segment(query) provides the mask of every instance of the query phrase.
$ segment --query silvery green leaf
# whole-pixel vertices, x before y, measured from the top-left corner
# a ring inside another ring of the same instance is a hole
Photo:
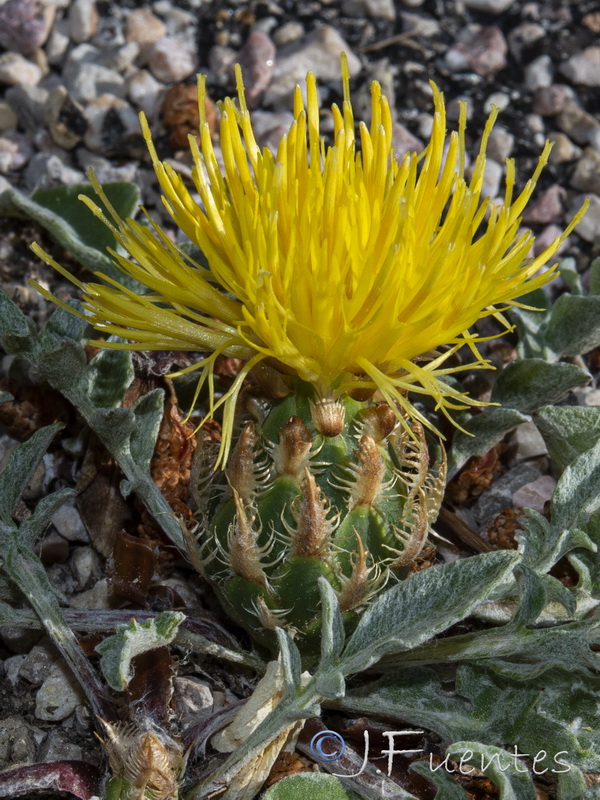
[[[566,406],[549,406],[539,410],[534,416],[534,421],[546,444],[550,456],[561,472],[580,455],[595,445],[600,439],[600,407]]]
[[[93,405],[98,408],[114,408],[119,406],[127,389],[134,378],[134,371],[132,361],[131,352],[123,350],[104,349],[95,355],[90,363],[86,372],[87,380],[86,392]]]
[[[336,663],[343,649],[345,637],[343,621],[337,596],[330,584],[325,578],[321,577],[319,583],[321,594],[322,622],[321,657],[319,669],[328,670]]]
[[[517,347],[517,351],[519,359],[534,358],[543,358],[555,360],[549,352],[544,339],[544,329],[551,312],[548,309],[549,301],[543,289],[538,289],[520,298],[521,302],[532,308],[513,308],[508,311],[509,318],[516,324],[519,340]]]
[[[59,307],[54,310],[39,337],[42,345],[50,347],[52,343],[64,338],[71,339],[78,342],[83,339],[89,326],[85,320]],[[81,303],[75,299],[71,299],[66,303],[75,310],[80,311],[84,311]]]
[[[130,439],[130,447],[131,457],[138,467],[145,472],[149,470],[163,414],[164,400],[164,391],[160,389],[154,389],[140,397],[132,407],[135,417],[135,424]]]
[[[433,800],[468,800],[469,795],[444,767],[436,769],[431,759],[429,763],[421,761],[410,763],[409,770],[418,774],[435,785],[437,791]]]
[[[342,672],[332,667],[328,670],[321,670],[320,668],[315,677],[315,683],[318,693],[324,698],[328,700],[337,700],[344,696],[346,689],[346,683]]]
[[[595,553],[597,547],[584,532],[576,528],[571,529],[549,522],[544,516],[532,509],[525,509],[525,514],[519,520],[520,529],[516,532],[516,538],[520,546],[520,550],[523,554],[525,564],[538,572],[546,572],[564,555],[574,549],[583,547]]]
[[[340,669],[346,675],[366,669],[384,656],[409,650],[427,641],[470,614],[497,587],[507,581],[520,558],[517,553],[504,551],[483,554],[462,560],[435,566],[416,573],[376,598],[362,616],[341,657]]]
[[[536,800],[536,790],[526,765],[513,754],[508,752],[504,749],[474,741],[462,741],[453,743],[446,751],[448,756],[459,763],[459,770],[468,776],[469,764],[481,771],[496,785],[500,792],[500,800]]]
[[[461,426],[467,433],[457,430],[454,435],[448,461],[448,481],[454,476],[470,457],[483,455],[502,440],[507,433],[523,422],[529,421],[530,417],[513,408],[501,407],[492,407],[485,410],[468,418],[466,422],[461,422]]]
[[[280,656],[282,665],[283,677],[286,688],[290,691],[297,689],[300,685],[301,668],[301,658],[299,650],[287,632],[278,626],[276,630],[280,651]]]
[[[600,494],[598,490],[600,483],[600,440],[590,449],[583,453],[565,469],[553,493],[551,504],[553,525],[559,528],[584,528],[590,517],[600,506]]]
[[[25,316],[15,303],[0,289],[0,343],[7,353],[22,353],[27,351],[31,345],[31,341],[35,339],[36,329],[33,320]]]
[[[596,258],[591,262],[590,269],[590,282],[589,295],[600,295],[600,258]]]
[[[564,259],[559,265],[559,269],[560,275],[568,288],[570,294],[579,296],[584,294],[581,278],[577,270],[575,258],[569,257]]]
[[[587,384],[590,379],[588,374],[573,364],[563,363],[550,363],[538,358],[529,358],[512,362],[501,372],[493,388],[491,400],[526,414],[532,413],[543,406],[559,402],[574,388]]]
[[[352,792],[346,791],[338,779],[332,776],[321,773],[311,773],[305,772],[283,778],[267,790],[263,796],[263,800],[312,800],[360,800],[360,796]]]
[[[580,355],[589,351],[600,345],[600,297],[596,295],[586,297],[567,294],[563,294],[557,300],[553,307],[551,316],[545,332],[545,338],[547,343],[559,357]]]
[[[8,524],[12,524],[12,514],[23,492],[27,486],[56,433],[64,427],[62,424],[53,424],[37,431],[24,443],[15,447],[10,454],[3,470],[0,474],[0,519]]]
[[[126,688],[133,676],[131,662],[136,655],[170,644],[176,636],[179,625],[185,619],[185,615],[179,612],[165,611],[155,618],[139,624],[134,618],[128,625],[119,626],[115,634],[107,638],[95,648],[101,655],[100,665],[102,672],[109,686],[115,690],[122,691]]]
[[[19,532],[20,539],[27,542],[32,547],[43,534],[45,530],[51,522],[54,515],[59,508],[68,500],[76,495],[75,489],[63,488],[41,499],[38,503],[32,515],[20,525]]]

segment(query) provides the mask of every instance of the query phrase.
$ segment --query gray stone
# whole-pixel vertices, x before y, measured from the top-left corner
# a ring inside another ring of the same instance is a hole
[[[523,216],[523,220],[527,225],[536,224],[561,223],[564,218],[564,209],[566,197],[566,191],[560,184],[552,184],[534,203],[526,209]]]
[[[148,60],[149,69],[157,80],[167,84],[181,81],[193,74],[197,67],[197,57],[194,45],[185,39],[172,36],[164,36],[153,44],[149,49]]]
[[[99,556],[93,548],[89,547],[81,547],[76,548],[71,559],[71,567],[77,583],[76,589],[79,591],[83,590],[94,581],[100,577],[101,572],[101,568]]]
[[[44,125],[44,121],[45,105],[49,94],[47,90],[38,86],[31,86],[23,85],[10,87],[5,93],[5,99],[17,115],[21,126],[30,134],[35,133],[38,129]]]
[[[585,145],[599,128],[600,124],[596,118],[582,109],[576,101],[572,100],[567,100],[555,118],[555,122],[558,128],[578,144]]]
[[[481,527],[485,530],[489,526],[502,510],[513,506],[512,499],[514,493],[523,486],[536,480],[541,474],[539,470],[527,464],[518,464],[494,481],[489,490],[481,495],[472,508],[475,517]]]
[[[270,84],[263,99],[265,104],[289,110],[296,84],[304,85],[307,72],[312,70],[319,81],[330,81],[340,86],[340,56],[343,51],[347,54],[350,77],[355,77],[361,72],[361,62],[338,32],[332,26],[323,26],[312,31],[300,40],[280,49]]]
[[[482,184],[482,197],[496,198],[498,196],[504,171],[504,166],[487,157]]]
[[[118,166],[112,161],[82,147],[78,149],[77,154],[79,164],[83,170],[87,171],[91,167],[100,183],[105,183],[122,181],[130,183],[139,183],[138,169],[135,162],[127,162]]]
[[[163,87],[153,76],[148,70],[137,70],[126,79],[126,89],[128,99],[139,109],[145,113],[152,120],[159,109],[159,104]]]
[[[494,92],[487,97],[484,103],[484,111],[489,114],[494,106],[500,111],[502,111],[510,105],[510,96],[504,92]]]
[[[510,31],[508,35],[508,46],[511,53],[519,63],[522,59],[523,52],[537,41],[546,37],[546,32],[543,26],[535,22],[530,22],[526,21],[517,26]]]
[[[0,768],[11,767],[21,764],[29,764],[36,760],[37,741],[41,741],[44,733],[39,729],[24,722],[23,718],[19,716],[12,716],[0,721]]]
[[[456,42],[447,52],[445,58],[446,65],[450,71],[454,73],[472,71],[483,77],[493,76],[506,66],[507,44],[501,29],[496,26],[469,25]]]
[[[52,517],[52,523],[58,532],[69,542],[78,542],[89,543],[89,537],[78,510],[75,506],[74,501],[68,501],[59,508]]]
[[[140,48],[137,43],[131,42],[104,49],[98,58],[96,63],[120,73],[127,74],[139,55]]]
[[[574,93],[571,87],[563,84],[553,84],[547,87],[540,87],[535,93],[532,108],[534,113],[544,116],[554,116],[563,110],[574,98]]]
[[[549,224],[536,237],[534,243],[534,256],[538,256],[551,245],[562,234],[564,226],[559,226],[555,224]],[[555,253],[555,257],[557,257],[566,251],[569,247],[571,242],[570,238],[566,238],[558,248]]]
[[[68,166],[59,156],[40,152],[35,154],[30,161],[26,170],[25,177],[27,187],[32,190],[76,183],[85,182],[85,177],[83,173]]]
[[[298,40],[304,35],[304,27],[300,22],[293,20],[285,23],[272,33],[272,38],[278,47],[282,47]]]
[[[557,483],[555,479],[549,475],[542,475],[534,481],[523,486],[514,493],[512,499],[515,508],[530,508],[540,513],[544,512],[546,504],[550,501],[552,494]]]
[[[0,102],[0,132],[4,132],[10,130],[15,130],[18,122],[17,116],[8,103],[4,102]]]
[[[140,46],[141,62],[146,64],[147,60],[149,47],[167,34],[167,29],[165,25],[152,11],[148,6],[144,6],[133,10],[127,16],[125,32],[126,41],[136,43]]]
[[[18,53],[12,52],[5,52],[0,57],[0,84],[12,86],[23,85],[34,86],[38,84],[42,77],[42,70],[38,65],[27,59]]]
[[[582,151],[564,134],[560,132],[549,132],[548,139],[554,144],[550,154],[549,161],[552,164],[558,164],[575,160],[580,157]]]
[[[70,36],[71,40],[77,43],[87,42],[94,35],[98,27],[99,17],[96,5],[95,0],[73,0],[69,10]]]
[[[40,749],[38,759],[42,762],[53,762],[58,761],[81,760],[84,758],[84,752],[81,747],[68,741],[61,730],[54,729],[49,732]]]
[[[395,21],[396,17],[396,10],[393,0],[346,0],[344,4],[344,13],[349,16],[360,17],[369,17],[387,20],[391,22]]]
[[[70,150],[80,143],[87,130],[88,122],[83,108],[70,97],[64,86],[57,86],[49,94],[44,110],[45,123],[52,139],[55,143],[64,148]]]
[[[402,12],[401,17],[403,33],[409,33],[426,38],[430,38],[436,36],[440,31],[440,26],[437,20],[423,15],[409,12]]]
[[[53,27],[45,47],[46,56],[50,65],[60,65],[64,62],[64,58],[70,43],[69,35],[58,24]]]
[[[49,643],[46,638],[46,641],[36,645],[32,649],[24,658],[18,673],[19,678],[26,680],[34,686],[41,686],[45,679],[47,678],[51,668],[57,660],[58,655],[55,647]]]
[[[138,116],[130,105],[126,101],[109,94],[102,94],[87,105],[86,113],[89,123],[89,128],[84,138],[85,145],[89,150],[101,152],[106,155],[117,155],[122,157],[131,155],[129,144],[141,143],[141,134]]]
[[[77,72],[67,84],[73,98],[77,101],[88,103],[93,101],[103,94],[108,94],[118,97],[123,97],[125,93],[125,82],[123,77],[116,71],[95,63],[83,62]]]
[[[530,91],[535,91],[543,87],[548,87],[552,85],[553,79],[553,65],[552,58],[548,55],[542,55],[530,62],[525,68],[525,86]]]
[[[276,52],[275,45],[268,35],[259,30],[252,30],[241,49],[237,54],[236,61],[241,67],[244,80],[246,100],[250,108],[255,107],[269,85],[272,76]]]
[[[516,0],[463,0],[465,6],[474,10],[492,14],[499,14],[509,9]]]
[[[183,677],[174,679],[173,683],[175,706],[179,724],[184,728],[211,716],[214,704],[214,699],[210,686],[203,681]]]
[[[571,217],[579,210],[586,197],[589,197],[590,205],[585,215],[575,230],[576,234],[586,241],[592,243],[600,239],[600,196],[591,193],[588,195],[582,195],[576,196],[572,202],[570,209]]]
[[[578,85],[593,87],[600,86],[600,46],[590,46],[572,56],[560,66],[560,70],[569,80]]]
[[[28,140],[23,134],[13,131],[8,131],[0,136],[0,174],[7,174],[14,171],[22,169],[27,163],[31,157],[33,152]]]
[[[56,663],[51,668],[49,673],[36,694],[35,715],[38,719],[56,722],[66,719],[82,701],[81,691],[75,682],[66,666],[61,663]]]
[[[107,579],[103,578],[96,583],[93,588],[75,595],[69,598],[70,604],[73,608],[82,609],[108,609],[112,607],[111,602],[112,595]]]
[[[414,152],[419,153],[424,149],[424,145],[421,139],[412,134],[411,131],[399,122],[394,122],[392,128],[392,142],[396,158],[400,158],[408,152]]]
[[[600,153],[593,148],[587,147],[583,150],[583,155],[578,161],[570,182],[572,187],[578,190],[586,192],[592,192],[598,195],[600,194]]]
[[[505,159],[511,155],[514,145],[514,136],[507,129],[500,125],[496,125],[491,132],[488,142],[487,153],[490,158],[499,163],[504,163]]]

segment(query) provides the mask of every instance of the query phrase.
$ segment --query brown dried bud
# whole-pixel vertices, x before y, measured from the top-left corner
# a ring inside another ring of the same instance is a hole
[[[251,504],[257,490],[258,482],[254,448],[258,439],[254,423],[248,423],[243,429],[229,462],[227,470],[227,476],[230,485],[238,494],[245,505]]]
[[[297,526],[292,535],[291,548],[292,556],[297,556],[313,558],[321,558],[327,554],[332,524],[327,518],[327,504],[311,472],[306,467],[304,471],[305,476],[302,486],[302,498],[296,518]]]
[[[308,461],[312,442],[312,435],[303,421],[297,416],[292,416],[282,427],[278,443],[274,449],[273,459],[276,475],[286,475],[295,478],[299,483],[302,479],[304,469]]]
[[[345,410],[343,405],[332,398],[325,398],[310,404],[312,420],[317,430],[321,435],[329,437],[334,437],[340,434],[344,428],[345,414]]]
[[[381,442],[393,431],[398,423],[398,418],[394,412],[387,403],[382,403],[365,409],[360,413],[359,418],[363,426],[362,432],[372,437],[375,442]]]
[[[384,463],[378,447],[373,438],[365,433],[359,441],[358,454],[358,463],[354,468],[355,477],[352,485],[350,506],[352,509],[358,506],[372,506],[378,495],[385,469]]]
[[[234,573],[248,581],[258,583],[266,587],[267,579],[261,564],[261,553],[257,540],[257,533],[253,530],[251,522],[248,518],[247,513],[237,492],[233,490],[236,514],[234,528],[229,541],[229,564]]]
[[[290,393],[290,388],[286,383],[284,378],[280,373],[263,362],[259,362],[252,370],[250,374],[255,380],[259,387],[266,397],[273,399],[280,399],[286,396]]]
[[[364,602],[368,595],[371,587],[371,582],[368,574],[372,571],[367,567],[366,554],[360,535],[355,530],[355,534],[357,541],[357,553],[351,576],[345,583],[338,597],[341,612],[349,611],[358,607]]]

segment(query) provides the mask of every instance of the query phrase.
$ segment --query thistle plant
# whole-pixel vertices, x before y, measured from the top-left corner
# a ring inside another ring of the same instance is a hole
[[[204,113],[205,77],[199,81],[200,143],[190,137],[198,202],[172,166],[159,160],[144,116],[142,126],[167,209],[175,224],[206,257],[207,268],[178,246],[149,218],[146,224],[119,217],[93,175],[90,180],[111,217],[87,196],[80,199],[109,227],[122,250],[110,252],[122,273],[148,289],[142,294],[103,274],[104,283],[81,283],[37,247],[38,255],[77,285],[83,296],[83,318],[112,340],[96,339],[91,343],[115,349],[200,351],[207,354],[185,371],[200,370],[197,394],[208,385],[208,418],[223,410],[219,448],[201,434],[194,495],[198,506],[199,540],[188,548],[195,564],[214,584],[225,610],[263,644],[276,648],[276,627],[295,632],[304,654],[319,652],[319,578],[326,578],[336,591],[347,628],[352,628],[365,605],[386,583],[404,578],[424,546],[441,501],[445,477],[443,458],[432,468],[423,427],[437,431],[414,400],[428,395],[444,415],[478,402],[444,380],[460,370],[490,366],[476,348],[482,338],[470,330],[477,320],[518,304],[518,298],[551,280],[555,268],[539,274],[583,215],[583,208],[563,233],[535,258],[528,258],[533,235],[520,231],[521,216],[551,151],[548,143],[523,191],[516,193],[514,163],[508,159],[504,200],[498,206],[482,196],[486,144],[498,113],[494,110],[487,121],[470,180],[465,175],[465,107],[461,111],[458,130],[447,136],[443,96],[431,84],[435,111],[431,139],[421,156],[411,153],[397,160],[392,147],[392,114],[377,82],[371,85],[371,126],[360,123],[356,139],[347,66],[342,58],[344,104],[332,107],[334,144],[327,146],[320,134],[316,78],[308,73],[305,104],[299,86],[294,95],[294,120],[274,154],[256,144],[239,68],[237,72],[237,103],[229,97],[221,105],[220,137],[225,173],[220,170]],[[217,397],[213,366],[220,355],[244,362],[228,390]],[[470,351],[475,361],[457,366],[448,360],[462,347]]]

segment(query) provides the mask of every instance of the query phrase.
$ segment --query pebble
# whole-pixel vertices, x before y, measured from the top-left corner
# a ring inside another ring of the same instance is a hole
[[[559,223],[563,221],[566,196],[566,191],[560,184],[553,184],[539,197],[535,203],[527,208],[523,215],[523,222],[528,225],[535,224]]]
[[[149,71],[144,69],[139,69],[126,79],[126,91],[128,99],[149,118],[153,119],[159,108],[162,94],[164,90],[161,83],[159,83]]]
[[[503,165],[487,157],[484,172],[481,192],[483,197],[496,198],[499,194],[501,182],[503,177],[504,169]]]
[[[344,7],[344,13],[349,16],[358,17],[369,17],[386,20],[390,22],[394,22],[396,18],[396,10],[394,0],[346,0]]]
[[[583,150],[583,155],[578,161],[570,181],[571,186],[576,189],[585,192],[592,192],[596,194],[600,194],[600,153],[593,148],[587,147]]]
[[[93,37],[98,28],[99,17],[96,5],[95,0],[73,0],[69,10],[70,37],[72,41],[79,43],[86,42]]]
[[[270,84],[275,62],[276,48],[269,36],[260,30],[254,30],[249,35],[244,45],[237,55],[236,62],[241,66],[243,77],[247,102],[250,109],[255,106]]]
[[[25,173],[25,181],[28,189],[32,191],[39,189],[85,182],[85,177],[83,173],[65,164],[64,159],[55,154],[38,152],[30,160]]]
[[[99,579],[101,574],[101,565],[99,557],[96,551],[90,547],[79,547],[74,550],[71,560],[71,567],[77,583],[76,590],[81,591],[85,589],[91,582]]]
[[[152,45],[149,51],[148,62],[149,68],[155,78],[167,84],[181,81],[193,74],[197,66],[197,57],[194,45],[188,41],[174,36],[164,36]]]
[[[85,104],[96,101],[101,95],[106,94],[117,97],[122,97],[125,93],[125,80],[118,72],[94,63],[87,62],[80,65],[79,70],[67,86],[73,99]]]
[[[30,764],[36,760],[37,743],[43,739],[44,733],[39,729],[25,723],[22,717],[15,715],[0,721],[0,768],[11,767],[20,764]]]
[[[56,12],[55,6],[51,3],[40,3],[35,0],[9,0],[0,7],[0,44],[3,48],[15,50],[24,55],[29,55],[44,44],[49,34]]]
[[[84,752],[81,747],[68,741],[60,729],[53,729],[48,734],[40,748],[38,759],[42,762],[69,761],[74,760],[76,761],[84,759]]]
[[[319,81],[334,82],[339,88],[341,75],[340,54],[346,52],[350,77],[355,77],[360,73],[362,66],[360,60],[352,51],[350,46],[332,26],[323,26],[315,29],[301,39],[281,49],[278,54],[270,85],[265,93],[264,102],[276,108],[290,110],[295,84],[304,85],[307,72],[312,70]]]
[[[301,38],[304,34],[304,26],[299,22],[292,20],[285,23],[275,30],[273,34],[273,40],[278,47],[282,47]]]
[[[133,151],[139,150],[142,142],[138,117],[133,108],[124,100],[107,93],[101,95],[87,105],[86,111],[89,127],[84,139],[85,145],[89,150],[100,152],[121,157],[131,155]]]
[[[445,61],[448,68],[452,73],[472,71],[483,77],[493,76],[506,66],[507,43],[500,28],[496,26],[488,26],[470,25],[446,54]]]
[[[499,14],[509,9],[516,0],[463,0],[464,5],[468,8],[490,14]]]
[[[439,34],[440,30],[440,26],[437,20],[423,15],[409,12],[401,12],[402,29],[403,33],[411,33],[416,36],[420,36],[426,38],[431,38]]]
[[[38,65],[27,59],[18,53],[9,51],[0,55],[0,83],[11,86],[34,86],[38,84],[42,77],[42,70]]]
[[[74,501],[68,501],[61,506],[55,513],[52,518],[52,524],[63,538],[70,542],[81,542],[85,543],[89,542],[89,537],[78,510],[75,505]]]
[[[511,53],[518,62],[522,62],[523,53],[539,40],[545,39],[546,32],[543,26],[537,23],[526,21],[517,26],[510,31],[508,35],[508,46]]]
[[[540,477],[540,471],[532,466],[522,463],[514,466],[492,483],[491,487],[479,497],[472,510],[479,525],[484,529],[488,527],[503,509],[512,506],[512,498],[515,492],[523,486],[536,480]]]
[[[153,44],[166,35],[167,31],[166,25],[154,14],[149,6],[143,6],[140,8],[134,9],[128,14],[125,27],[125,36],[127,41],[136,43],[142,46],[141,49],[142,58],[146,59],[148,47]]]
[[[394,148],[394,152],[397,159],[401,159],[406,153],[414,152],[419,153],[424,149],[423,141],[419,138],[413,135],[411,131],[399,122],[393,122],[392,129],[392,144]]]
[[[136,163],[134,162],[118,163],[102,157],[88,150],[84,147],[80,147],[77,152],[77,157],[80,167],[86,172],[92,166],[98,180],[101,184],[105,183],[123,181],[129,183],[134,183],[139,184],[140,180]]]
[[[45,47],[46,56],[50,65],[56,66],[60,67],[64,60],[70,41],[68,34],[60,29],[58,23],[52,30]]]
[[[510,435],[510,447],[511,461],[513,465],[527,460],[541,457],[547,455],[548,451],[544,441],[538,429],[534,423],[529,421],[519,424]]]
[[[528,90],[533,92],[542,87],[547,87],[552,85],[554,73],[552,58],[548,55],[542,55],[530,62],[525,68],[524,74],[525,80],[524,79],[525,86]]]
[[[514,507],[521,508],[531,508],[540,513],[543,513],[547,502],[551,499],[552,495],[557,483],[555,479],[549,475],[542,475],[534,481],[523,486],[513,494],[512,499]]]
[[[112,607],[112,591],[105,577],[96,583],[92,588],[86,591],[73,595],[69,600],[71,607],[78,609],[108,609]]]
[[[505,159],[509,157],[513,150],[515,138],[507,129],[500,125],[496,125],[491,132],[488,142],[487,150],[487,154],[491,159],[500,163],[504,163]]]
[[[583,110],[575,101],[571,100],[566,102],[562,109],[555,117],[555,123],[560,130],[565,133],[578,144],[584,145],[588,143],[590,139],[600,126],[600,122],[592,115]]]
[[[0,102],[0,132],[2,132],[15,129],[17,125],[17,116],[10,106],[4,102]]]
[[[544,116],[554,116],[563,110],[568,103],[573,100],[574,94],[573,90],[569,86],[562,84],[553,84],[547,87],[540,87],[536,92],[533,100],[532,109],[534,113]]]
[[[565,77],[575,84],[592,87],[596,87],[600,86],[600,46],[590,46],[572,56],[560,66],[560,70]]]
[[[535,238],[533,246],[534,256],[538,256],[546,249],[562,234],[564,227],[554,224],[550,224],[545,227]],[[556,251],[555,256],[559,256],[568,249],[571,243],[571,239],[567,238],[559,247]]]
[[[214,700],[210,686],[206,682],[190,678],[175,678],[173,683],[175,707],[179,723],[183,729],[190,725],[195,724],[212,715]]]
[[[591,202],[585,215],[575,230],[575,233],[585,241],[592,243],[600,238],[600,196],[590,193],[590,194],[576,196],[573,200],[570,209],[570,216],[574,215],[579,209],[587,196]]]
[[[88,128],[88,122],[83,108],[70,97],[66,89],[62,86],[57,86],[50,92],[45,105],[45,123],[52,139],[56,144],[68,150],[72,149],[80,143]]]
[[[38,129],[44,125],[45,107],[48,98],[49,92],[45,89],[38,86],[13,86],[5,92],[5,98],[14,111],[18,116],[19,124],[29,133],[35,133]]]
[[[33,153],[32,148],[26,136],[12,130],[6,132],[0,136],[0,174],[7,174],[16,170],[20,170],[27,164]]]
[[[581,149],[574,144],[566,135],[560,132],[550,132],[547,137],[554,144],[550,154],[549,161],[552,164],[558,164],[575,160],[581,155]]]
[[[66,666],[61,663],[56,663],[51,668],[49,673],[36,694],[35,703],[35,717],[41,720],[57,722],[67,718],[81,702],[80,691]]]
[[[268,112],[260,110],[254,110],[251,116],[253,129],[257,143],[260,148],[269,147],[275,152],[282,135],[289,131],[294,119],[293,115],[290,111]]]
[[[34,686],[40,687],[48,675],[52,667],[57,660],[58,656],[56,648],[47,641],[35,645],[28,654],[24,656],[23,660],[19,668],[18,677],[27,681]]]
[[[497,110],[502,111],[510,105],[510,96],[504,92],[494,92],[487,97],[483,107],[485,112],[489,114],[494,106]]]

